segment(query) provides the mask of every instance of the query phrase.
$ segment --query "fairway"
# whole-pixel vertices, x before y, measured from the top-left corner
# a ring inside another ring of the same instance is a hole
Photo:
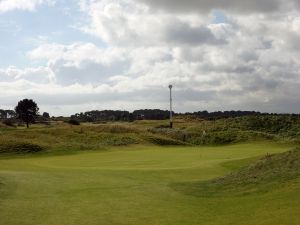
[[[0,159],[0,225],[138,225],[242,225],[294,225],[299,224],[300,196],[299,180],[294,181],[291,185],[274,187],[267,192],[240,196],[202,197],[188,195],[173,188],[173,184],[213,179],[224,175],[264,155],[283,152],[292,147],[263,142],[255,143],[231,145],[219,147],[164,147],[150,146],[116,147],[101,151],[90,151],[60,156],[54,155],[46,155],[19,157],[8,157]]]

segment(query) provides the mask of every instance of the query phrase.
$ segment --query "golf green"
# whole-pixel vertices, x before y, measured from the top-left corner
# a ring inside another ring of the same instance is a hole
[[[269,142],[241,144],[218,147],[173,147],[139,146],[114,148],[104,151],[90,151],[61,156],[53,155],[27,156],[19,157],[15,156],[0,158],[0,225],[202,225],[231,225],[295,225],[299,223],[300,202],[300,180],[295,181],[289,185],[273,187],[267,192],[238,196],[200,197],[188,195],[173,188],[173,183],[180,183],[207,180],[222,176],[263,155],[283,152],[288,150],[292,147],[273,144]]]

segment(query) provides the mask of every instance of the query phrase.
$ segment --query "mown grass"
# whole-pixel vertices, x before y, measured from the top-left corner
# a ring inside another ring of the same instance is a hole
[[[0,159],[0,225],[26,225],[31,224],[48,225],[52,224],[69,225],[103,224],[108,225],[197,225],[201,224],[214,225],[226,225],[231,224],[248,225],[252,224],[265,225],[295,225],[299,222],[300,198],[299,177],[288,181],[287,186],[270,185],[267,192],[260,193],[252,192],[247,195],[206,196],[192,195],[173,187],[179,183],[184,184],[210,180],[231,173],[232,169],[237,169],[263,155],[285,152],[291,147],[270,142],[260,142],[216,147],[163,147],[152,145],[140,145],[110,148],[106,151],[80,152],[70,155],[40,155],[17,158],[13,156]]]

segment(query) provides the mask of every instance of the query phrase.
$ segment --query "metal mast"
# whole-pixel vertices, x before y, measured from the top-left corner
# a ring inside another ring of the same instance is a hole
[[[170,92],[170,128],[173,128],[173,114],[172,111],[173,113],[172,104],[172,91],[173,85],[170,84],[169,86]]]

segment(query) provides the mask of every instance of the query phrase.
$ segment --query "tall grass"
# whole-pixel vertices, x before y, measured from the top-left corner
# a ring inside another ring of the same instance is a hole
[[[263,140],[269,140],[287,143],[300,144],[300,119],[286,116],[279,117],[267,116],[251,116],[249,117],[233,118],[223,119],[212,121],[184,119],[175,119],[175,129],[161,128],[169,121],[137,121],[133,123],[129,123],[83,124],[75,126],[65,123],[60,123],[56,122],[49,125],[34,125],[29,129],[22,127],[15,128],[4,125],[0,125],[0,145],[4,142],[30,143],[42,147],[48,151],[54,151],[58,150],[62,151],[87,150],[103,149],[109,146],[117,146],[143,143],[143,144],[166,145],[219,145],[250,141]]]

